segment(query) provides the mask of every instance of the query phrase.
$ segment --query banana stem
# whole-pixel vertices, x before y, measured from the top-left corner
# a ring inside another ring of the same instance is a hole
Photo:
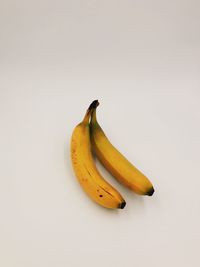
[[[89,122],[90,117],[92,112],[92,110],[87,110],[87,111],[83,119],[82,123],[88,124]]]
[[[97,121],[96,114],[96,107],[92,112],[91,119],[91,121],[94,125]]]
[[[94,112],[95,118],[96,121],[96,109],[99,104],[98,100],[94,100],[90,105],[89,108],[88,108],[86,113],[84,117],[82,122],[87,124],[87,122],[88,124],[91,116],[91,114],[93,114]]]

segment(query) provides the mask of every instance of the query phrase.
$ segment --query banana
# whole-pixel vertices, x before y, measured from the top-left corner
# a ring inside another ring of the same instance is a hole
[[[124,157],[110,142],[100,126],[97,121],[96,114],[96,109],[98,105],[97,105],[93,109],[91,117],[90,126],[92,148],[97,157],[107,170],[120,182],[129,188],[136,193],[142,195],[147,195],[151,196],[154,192],[154,188],[148,178],[143,174]]]
[[[74,130],[72,135],[71,142],[71,157],[73,168],[78,179],[82,187],[92,200],[104,207],[113,209],[118,208],[122,209],[125,207],[126,203],[120,193],[116,190],[103,178],[99,172],[96,167],[92,156],[90,138],[89,120],[90,120],[92,110],[97,107],[99,101],[93,101],[89,107],[82,122],[77,125]]]

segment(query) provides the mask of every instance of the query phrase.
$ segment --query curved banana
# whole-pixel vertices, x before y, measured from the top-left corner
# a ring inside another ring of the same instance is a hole
[[[97,104],[93,111],[91,117],[90,127],[91,137],[92,148],[97,157],[107,170],[120,182],[129,188],[136,193],[142,195],[147,195],[151,196],[154,192],[154,188],[148,178],[143,174],[126,159],[110,142],[101,128],[97,121],[96,116],[96,110]]]
[[[93,160],[91,150],[90,137],[89,122],[93,108],[96,108],[98,104],[98,101],[93,101],[93,102],[88,109],[84,118],[82,122],[76,126],[73,132],[71,140],[71,158],[73,167],[76,175],[82,187],[85,191],[94,201],[103,206],[107,208],[119,208],[123,209],[125,207],[126,203],[120,193],[113,188],[110,184],[106,182],[97,169]]]

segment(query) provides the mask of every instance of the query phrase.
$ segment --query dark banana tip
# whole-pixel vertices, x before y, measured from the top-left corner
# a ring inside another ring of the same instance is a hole
[[[153,195],[155,190],[154,190],[153,186],[147,193],[148,196],[152,196]]]
[[[122,209],[126,206],[126,202],[124,200],[123,202],[119,204],[118,208],[121,209]]]
[[[96,109],[99,104],[98,100],[94,100],[90,105],[88,109],[89,110]]]

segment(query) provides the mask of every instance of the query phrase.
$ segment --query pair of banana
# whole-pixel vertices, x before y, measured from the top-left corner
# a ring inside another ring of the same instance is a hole
[[[89,196],[97,203],[104,207],[113,209],[118,208],[122,209],[125,207],[126,203],[121,194],[102,177],[95,165],[92,155],[92,149],[97,157],[106,169],[120,182],[136,193],[142,195],[153,195],[154,189],[149,179],[136,168],[112,145],[104,133],[97,121],[96,116],[96,109],[99,104],[98,100],[94,100],[90,105],[84,117],[83,121],[76,126],[73,132],[71,140],[71,154],[72,164],[76,175],[82,187]]]

